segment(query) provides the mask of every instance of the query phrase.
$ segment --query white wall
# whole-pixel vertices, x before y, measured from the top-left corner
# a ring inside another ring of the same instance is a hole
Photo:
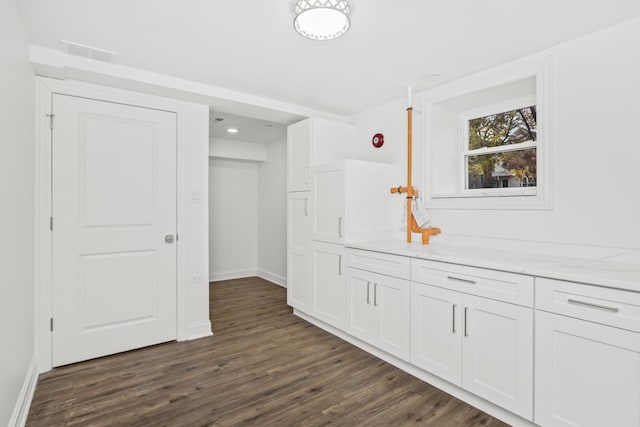
[[[258,231],[258,164],[254,162],[234,160],[209,158],[209,253],[210,281],[257,275]]]
[[[209,156],[217,158],[221,158],[241,160],[257,161],[259,162],[267,160],[267,150],[264,144],[251,143],[242,141],[222,139],[218,138],[211,138],[210,143]]]
[[[552,210],[463,210],[445,209],[431,210],[432,224],[441,228],[444,235],[479,237],[638,249],[640,245],[640,200],[638,196],[640,147],[636,121],[640,114],[640,82],[637,78],[640,74],[640,18],[547,50],[552,62],[551,76],[553,89],[551,104],[553,123],[551,144],[553,153],[554,199]],[[385,132],[385,150],[375,154],[368,148],[360,154],[373,160],[405,162],[401,152],[406,149],[405,135],[406,126],[398,116],[405,114],[403,102],[399,101],[358,114],[352,121],[358,125],[359,144],[364,144],[376,130]],[[422,132],[419,128],[420,137],[414,137],[414,184],[423,188],[421,158]]]
[[[0,5],[0,171],[0,192],[1,196],[0,225],[2,239],[0,245],[0,338],[2,342],[0,353],[0,426],[9,423],[31,363],[34,359],[34,170],[34,81],[32,69],[28,62],[28,41],[13,0],[1,0]]]
[[[286,259],[286,157],[286,139],[270,143],[266,146],[267,154],[267,161],[260,164],[258,170],[258,275],[273,282],[286,286],[286,276],[287,272]]]

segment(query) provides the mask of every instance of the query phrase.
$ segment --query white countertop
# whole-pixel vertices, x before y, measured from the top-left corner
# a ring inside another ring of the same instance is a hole
[[[375,240],[352,243],[344,243],[346,247],[373,251],[431,260],[543,277],[622,289],[640,292],[640,259],[636,262],[622,262],[611,259],[615,256],[604,255],[594,258],[582,258],[513,251],[501,249],[493,249],[434,243],[424,246],[420,242],[408,243],[398,240]]]

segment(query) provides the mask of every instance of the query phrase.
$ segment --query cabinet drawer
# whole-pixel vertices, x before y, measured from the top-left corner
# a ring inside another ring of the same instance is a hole
[[[346,249],[346,265],[350,267],[408,280],[410,279],[411,268],[410,267],[410,258],[402,256],[364,250],[352,249]]]
[[[536,278],[536,308],[542,310],[634,331],[640,333],[640,293],[563,281],[543,278]]]
[[[533,308],[534,296],[534,280],[531,276],[472,267],[458,265],[426,260],[412,259],[411,266],[411,281],[438,286],[459,291],[470,294],[521,305]]]

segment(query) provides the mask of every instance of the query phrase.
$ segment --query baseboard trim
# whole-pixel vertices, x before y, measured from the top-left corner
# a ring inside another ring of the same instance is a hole
[[[285,288],[287,287],[287,278],[276,274],[262,269],[258,269],[257,276],[263,279],[271,282]]]
[[[385,352],[373,346],[350,335],[343,331],[321,321],[294,308],[293,314],[322,329],[398,368],[423,381],[453,396],[514,427],[538,427],[536,424],[521,417],[478,396],[421,369],[407,362]]]
[[[188,335],[188,340],[193,340],[201,338],[208,337],[213,335],[210,321],[201,321],[192,324],[189,326]]]
[[[213,273],[215,272],[210,272],[209,279],[210,282],[216,281],[229,280],[249,277],[253,277],[257,276],[257,270],[232,270],[234,271],[219,272]]]
[[[17,401],[13,412],[8,424],[9,427],[24,427],[26,423],[38,378],[37,360],[35,354],[30,364]]]

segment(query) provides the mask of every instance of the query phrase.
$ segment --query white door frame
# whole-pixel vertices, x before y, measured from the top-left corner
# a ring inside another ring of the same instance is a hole
[[[50,320],[52,316],[52,241],[49,220],[52,211],[51,198],[52,185],[51,180],[51,144],[52,134],[48,115],[51,111],[52,97],[54,93],[173,112],[177,114],[177,235],[183,237],[185,229],[184,218],[186,203],[184,191],[185,169],[184,147],[187,139],[186,122],[191,104],[185,102],[74,81],[66,81],[40,77],[36,77],[36,130],[35,153],[36,157],[35,240],[35,344],[39,372],[43,373],[52,369],[52,334],[50,328]],[[186,254],[184,240],[179,238],[177,242],[177,293],[176,297],[177,309],[177,340],[181,341],[193,338],[189,332],[188,299],[188,281],[186,277]]]

